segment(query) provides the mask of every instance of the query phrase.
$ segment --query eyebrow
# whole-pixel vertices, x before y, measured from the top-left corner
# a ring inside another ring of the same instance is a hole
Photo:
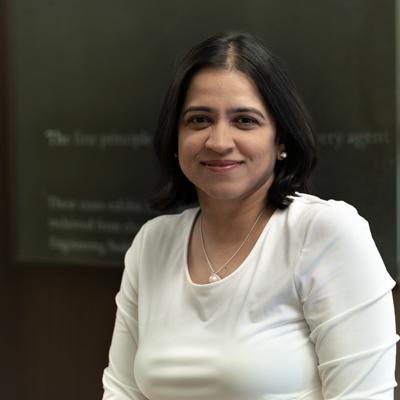
[[[266,119],[266,117],[262,112],[255,108],[251,107],[235,107],[237,108],[232,108],[227,111],[232,114],[236,113],[247,112],[253,113],[258,115],[264,119]],[[187,108],[186,108],[182,115],[183,116],[189,112],[197,112],[199,111],[211,113],[212,112],[212,108],[205,106],[191,106]]]

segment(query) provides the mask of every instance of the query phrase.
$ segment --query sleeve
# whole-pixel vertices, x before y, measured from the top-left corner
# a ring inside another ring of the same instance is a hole
[[[308,227],[304,245],[296,266],[295,283],[303,305],[304,316],[310,328],[310,337],[315,346],[318,362],[318,369],[322,384],[323,398],[327,400],[348,400],[363,399],[386,400],[393,399],[393,388],[397,385],[394,378],[397,335],[395,331],[395,320],[393,302],[391,291],[395,283],[387,272],[371,235],[368,223],[358,214],[354,208],[344,203],[338,202],[325,208],[316,215]]]
[[[147,400],[137,386],[134,374],[134,362],[138,344],[138,287],[137,270],[140,263],[140,258],[143,228],[136,236],[125,256],[125,266],[120,289],[116,297],[117,310],[115,323],[109,355],[109,363],[103,374],[103,383],[104,391],[103,400]]]

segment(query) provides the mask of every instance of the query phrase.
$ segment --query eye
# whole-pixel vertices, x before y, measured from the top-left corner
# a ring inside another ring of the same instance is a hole
[[[193,115],[195,116],[191,116],[187,121],[188,125],[189,125],[197,129],[200,129],[206,127],[211,123],[211,119],[208,116],[204,115]]]
[[[240,116],[236,118],[235,119],[235,123],[246,129],[259,125],[259,123],[255,118],[248,116]]]

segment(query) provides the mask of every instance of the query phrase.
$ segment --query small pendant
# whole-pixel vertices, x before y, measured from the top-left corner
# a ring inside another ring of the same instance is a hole
[[[215,273],[212,273],[209,277],[209,283],[213,283],[218,281],[222,279]]]

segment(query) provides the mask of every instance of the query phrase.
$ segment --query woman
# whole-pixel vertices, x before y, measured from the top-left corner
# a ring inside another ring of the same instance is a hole
[[[367,222],[359,216],[354,208],[342,202],[322,200],[307,194],[307,182],[315,163],[315,146],[311,123],[295,90],[276,58],[268,52],[258,40],[247,34],[224,34],[210,38],[192,49],[179,66],[163,106],[155,139],[155,147],[164,172],[163,186],[156,204],[165,210],[198,202],[199,207],[189,208],[179,214],[157,217],[143,226],[127,253],[121,288],[116,298],[118,308],[108,367],[103,376],[104,400],[148,400],[385,399],[393,398],[396,335],[391,290],[394,283],[386,271],[372,239]]]

